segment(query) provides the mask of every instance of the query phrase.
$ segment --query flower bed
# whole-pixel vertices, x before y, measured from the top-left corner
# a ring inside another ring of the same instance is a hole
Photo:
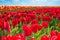
[[[26,7],[12,6],[3,6],[1,7],[0,8],[0,40],[60,40],[60,7]]]

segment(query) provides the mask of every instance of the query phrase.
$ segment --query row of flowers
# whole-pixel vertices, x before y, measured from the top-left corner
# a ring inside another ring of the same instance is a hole
[[[60,40],[60,32],[55,32],[57,31],[53,30],[49,33],[51,34],[48,36],[46,34],[41,37],[41,40]],[[26,40],[24,34],[17,34],[13,36],[2,36],[1,40]],[[35,40],[35,38],[33,37],[31,38],[29,39],[31,40]]]
[[[31,9],[33,10],[29,9],[25,10],[26,9],[22,10],[20,10],[14,11],[16,10],[12,11],[6,11],[4,10],[0,12],[0,36],[1,40],[56,40],[60,40],[59,35],[60,37],[60,32],[59,34],[60,30],[60,8],[58,7],[48,7],[50,8],[47,7],[45,8],[41,8]],[[3,8],[4,8],[4,7],[3,6]],[[50,34],[50,32],[51,32],[51,33]],[[56,37],[56,38],[55,39],[55,37]],[[15,39],[15,38],[16,38],[17,39]]]

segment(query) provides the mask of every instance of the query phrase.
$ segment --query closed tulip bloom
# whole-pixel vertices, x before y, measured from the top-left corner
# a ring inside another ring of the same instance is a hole
[[[51,30],[50,35],[52,36],[57,35],[57,32],[55,30]]]
[[[43,35],[41,38],[41,40],[49,40],[49,37],[47,35]]]
[[[8,32],[9,34],[10,32],[10,22],[4,22],[4,27]]]
[[[17,26],[18,24],[18,20],[17,19],[13,19],[12,22],[13,27]]]
[[[48,22],[44,21],[43,23],[42,21],[42,26],[45,28],[49,27],[48,26]]]
[[[6,36],[2,36],[1,40],[7,40],[7,37]]]
[[[24,33],[26,36],[30,36],[32,33],[32,31],[29,25],[25,24],[27,25],[23,25],[23,29]]]

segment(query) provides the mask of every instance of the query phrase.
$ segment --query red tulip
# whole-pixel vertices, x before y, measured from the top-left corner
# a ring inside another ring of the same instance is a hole
[[[57,36],[57,40],[60,40],[60,32],[58,32]]]
[[[14,36],[14,40],[25,40],[25,36],[22,34],[18,34]]]
[[[33,24],[31,27],[32,31],[35,33],[38,31],[42,29],[42,26],[38,24]]]
[[[21,13],[22,18],[23,17],[27,17],[27,14],[25,13]]]
[[[18,23],[17,19],[13,19],[12,22],[12,24],[14,27],[18,25]]]
[[[31,17],[26,17],[26,21],[28,24],[31,20]]]
[[[21,14],[22,13],[15,13],[14,16],[14,18],[20,18]]]
[[[13,40],[12,36],[7,36],[7,40]]]
[[[38,22],[35,18],[33,21],[32,19],[32,24],[38,24]]]
[[[58,20],[60,20],[60,13],[58,13],[57,16]]]
[[[33,24],[31,27],[32,30],[35,34],[38,30],[37,24]]]
[[[1,15],[0,13],[0,20],[3,16],[2,13]]]
[[[41,9],[37,9],[33,11],[37,14],[40,14],[41,13]]]
[[[51,21],[52,20],[50,16],[43,16],[43,21]]]
[[[25,23],[29,23],[31,20],[31,18],[29,17],[24,17],[20,20]]]
[[[33,19],[35,19],[37,17],[36,14],[29,14],[29,16]]]
[[[9,34],[10,32],[10,22],[4,22],[4,27],[8,32]]]
[[[44,27],[42,25],[38,25],[38,30],[40,30]]]
[[[7,40],[7,37],[6,36],[2,36],[1,40]]]
[[[56,11],[53,11],[48,14],[51,16],[53,16],[53,18],[56,18],[57,14],[56,15]]]
[[[10,13],[11,12],[5,11],[4,14],[9,15]]]
[[[49,27],[48,26],[48,22],[44,21],[43,23],[42,21],[42,26],[45,28]]]
[[[0,19],[0,27],[3,31],[4,27],[3,28],[4,23],[3,20]]]
[[[10,12],[11,17],[12,16],[15,16],[16,12]]]
[[[50,33],[51,36],[57,35],[57,32],[54,30],[53,29]]]
[[[29,25],[25,24],[27,25],[23,25],[23,29],[24,33],[26,36],[30,36],[32,33],[32,31]]]
[[[41,38],[41,40],[49,40],[49,37],[45,35],[44,34]]]
[[[40,22],[41,18],[39,15],[37,18]]]
[[[20,23],[21,22],[21,18],[17,18],[18,23]]]
[[[57,36],[55,35],[53,36],[50,37],[49,35],[49,40],[57,40]]]

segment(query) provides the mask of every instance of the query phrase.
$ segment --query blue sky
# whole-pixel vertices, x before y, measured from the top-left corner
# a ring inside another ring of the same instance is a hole
[[[13,5],[14,6],[60,6],[60,0],[0,0],[0,6],[6,6],[4,5],[11,6]]]

